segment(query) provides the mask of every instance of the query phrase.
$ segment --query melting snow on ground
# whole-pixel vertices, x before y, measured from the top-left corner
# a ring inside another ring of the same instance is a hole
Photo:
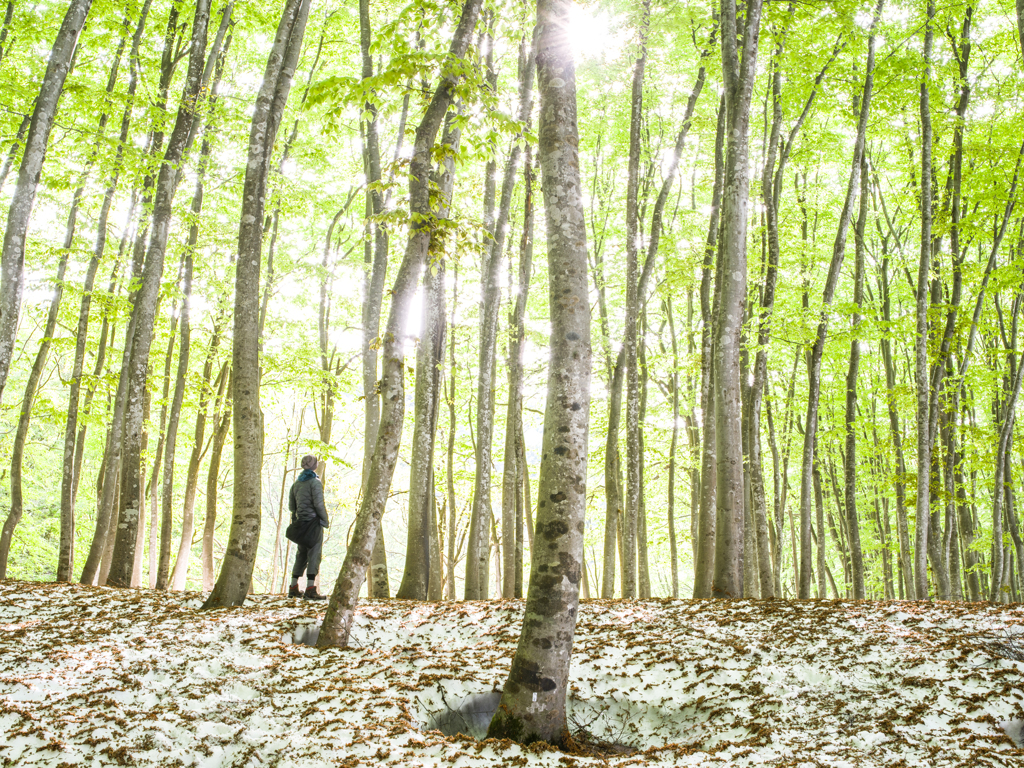
[[[0,766],[283,766],[552,766],[619,765],[738,766],[1024,766],[1024,607],[980,604],[798,601],[587,601],[581,605],[571,676],[571,720],[599,739],[634,746],[635,754],[601,759],[568,755],[540,745],[531,748],[431,730],[449,706],[502,686],[514,651],[523,611],[520,601],[426,604],[371,600],[360,607],[352,648],[320,651],[311,646],[326,606],[274,596],[254,596],[241,608],[200,613],[201,595],[0,581]]]

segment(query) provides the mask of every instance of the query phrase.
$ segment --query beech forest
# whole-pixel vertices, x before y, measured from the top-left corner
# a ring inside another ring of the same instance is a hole
[[[536,7],[516,0],[216,3],[206,0],[7,0],[0,30],[0,207],[6,213],[0,274],[0,578],[210,592],[210,604],[236,605],[249,593],[284,593],[291,570],[288,495],[303,455],[316,455],[330,518],[319,585],[343,613],[359,596],[439,601],[524,597],[534,576],[557,572],[588,598],[839,598],[1019,601],[1024,587],[1024,542],[1017,493],[1024,471],[1024,436],[1014,426],[1024,373],[1023,5],[1005,0],[908,0],[563,2],[552,61],[537,40]],[[565,539],[576,549],[561,571],[554,544]]]

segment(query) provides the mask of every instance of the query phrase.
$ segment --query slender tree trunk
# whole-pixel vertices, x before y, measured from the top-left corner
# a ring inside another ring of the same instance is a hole
[[[494,395],[498,306],[500,302],[500,252],[495,251],[498,232],[495,217],[496,191],[496,165],[493,155],[485,163],[484,178],[482,229],[492,245],[484,249],[481,267],[481,294],[477,378],[477,391],[474,432],[475,462],[474,482],[466,558],[465,599],[487,599],[489,595],[491,529],[493,524],[491,464],[493,447]],[[498,74],[494,66],[493,12],[484,10],[480,49],[486,52],[484,89],[492,93],[497,91]]]
[[[422,329],[418,347],[414,399],[415,419],[411,458],[406,561],[402,582],[395,597],[410,600],[427,600],[431,570],[431,545],[434,489],[432,472],[438,411],[442,383],[441,368],[444,358],[446,335],[445,270],[443,255],[446,245],[440,238],[432,239],[431,248],[436,251],[423,278]],[[454,158],[458,155],[461,131],[455,124],[456,112],[448,112],[445,134],[442,141],[445,159],[435,181],[440,193],[439,218],[448,219],[454,186]]]
[[[644,0],[639,4],[638,43],[638,56],[634,64],[631,93],[628,174],[626,194],[626,301],[624,341],[626,376],[626,473],[623,539],[623,573],[622,598],[627,599],[637,598],[637,548],[645,543],[638,540],[638,520],[641,501],[640,452],[640,386],[638,368],[638,330],[640,298],[638,291],[639,266],[638,257],[640,232],[638,219],[639,199],[641,138],[643,115],[643,86],[647,52],[646,48],[650,19],[650,1]]]
[[[416,289],[419,272],[426,260],[433,230],[429,183],[431,154],[443,120],[453,100],[456,75],[446,70],[417,129],[410,169],[410,211],[413,220],[406,251],[392,290],[392,301],[384,341],[384,374],[381,381],[382,411],[375,449],[349,546],[324,621],[317,647],[346,646],[360,589],[366,575],[394,471],[404,418],[404,339],[407,313]],[[448,55],[454,59],[462,58],[469,47],[480,9],[480,0],[466,0]]]
[[[273,150],[301,50],[311,0],[286,0],[253,114],[239,230],[238,258],[236,262],[234,328],[232,348],[232,401],[234,452],[234,497],[231,529],[220,574],[203,607],[207,609],[241,604],[249,591],[258,548],[262,512],[261,495],[263,440],[263,422],[259,396],[260,378],[259,350],[260,276],[265,197]]]
[[[11,499],[9,513],[0,532],[0,580],[7,578],[8,561],[13,534],[23,514],[22,463],[34,399],[46,362],[56,326],[59,307],[63,291],[64,277],[74,231],[74,223],[78,200],[73,205],[73,212],[69,218],[67,238],[58,263],[55,292],[51,302],[39,347],[28,378],[12,449],[10,474],[11,480]]]
[[[213,370],[223,331],[224,315],[219,315],[216,321],[203,368],[203,375],[197,411],[192,451],[189,460],[186,476],[183,505],[183,532],[172,576],[172,589],[179,591],[184,589],[191,552],[194,523],[194,509],[200,469],[203,456],[207,449],[206,442],[206,430],[210,400],[215,390],[223,390],[223,379],[226,374],[222,369],[220,380],[211,385]],[[212,589],[212,570],[209,584],[204,580],[204,590]],[[190,521],[189,536],[185,536],[185,521]],[[214,429],[220,424],[216,414],[214,420]]]
[[[993,488],[992,567],[992,581],[988,598],[992,602],[1005,602],[1004,590],[1011,588],[1004,575],[1004,555],[1003,526],[1005,489],[1007,482],[1008,456],[1011,450],[1013,431],[1015,420],[1015,407],[1024,379],[1024,354],[1020,355],[1019,363],[1015,359],[1015,354],[1011,351],[1008,355],[1008,362],[1006,378],[1007,388],[1004,401],[998,408],[999,420],[997,424],[999,429],[997,445]],[[1015,300],[1018,309],[1022,299],[1020,294]]]
[[[817,598],[826,599],[826,547],[824,507],[820,473],[816,465],[813,469],[813,488],[818,536],[816,544],[817,572]],[[834,595],[838,600],[838,593]]]
[[[860,206],[855,231],[855,263],[854,302],[856,306],[852,320],[852,340],[846,384],[846,429],[844,473],[845,503],[849,535],[853,584],[853,595],[855,599],[866,599],[864,567],[860,538],[860,528],[857,510],[857,381],[859,369],[861,340],[858,333],[861,322],[860,310],[863,304],[864,280],[865,229],[868,207],[868,172],[866,157],[862,161],[861,173]],[[873,49],[874,40],[873,35],[868,45]]]
[[[122,476],[123,500],[118,517],[116,542],[108,581],[113,586],[130,587],[132,565],[135,558],[135,545],[140,518],[141,477],[142,403],[160,285],[163,273],[165,251],[170,229],[173,199],[179,177],[179,165],[186,149],[195,115],[204,65],[209,17],[209,0],[197,0],[191,40],[188,72],[179,109],[164,157],[157,182],[150,239],[138,292],[133,309],[133,333],[130,339],[131,352],[128,365],[121,375],[129,378],[125,414]]]
[[[935,6],[933,0],[928,0],[924,39],[925,72],[920,87],[920,115],[922,123],[921,144],[920,210],[921,218],[920,255],[916,292],[915,383],[917,394],[917,480],[914,570],[915,592],[917,599],[925,600],[929,598],[927,565],[930,506],[931,459],[930,412],[930,383],[928,355],[929,328],[928,319],[929,286],[932,248],[932,129],[929,98],[933,33],[932,21],[935,15]]]
[[[98,219],[96,243],[87,269],[76,333],[75,355],[72,371],[65,433],[61,485],[61,529],[57,573],[57,581],[71,581],[74,561],[73,545],[75,521],[74,508],[75,489],[77,481],[75,439],[78,426],[78,412],[92,298],[96,275],[105,250],[108,220],[122,165],[124,146],[127,139],[138,81],[139,67],[138,54],[151,0],[146,0],[141,10],[132,41],[130,56],[130,78],[128,88],[128,102],[125,108],[112,172],[102,201]],[[123,42],[108,77],[107,92],[111,93],[115,88]],[[105,111],[100,122],[106,123]]]
[[[750,457],[748,462],[751,488],[751,517],[754,523],[758,557],[758,578],[761,596],[765,598],[776,596],[776,582],[768,554],[771,547],[768,530],[761,448],[761,407],[767,379],[767,358],[771,333],[780,257],[779,228],[779,210],[785,171],[791,148],[809,113],[821,83],[838,50],[819,72],[801,113],[784,141],[782,137],[783,118],[782,109],[782,80],[780,65],[785,39],[785,29],[779,36],[772,62],[772,117],[761,184],[765,211],[765,244],[767,248],[767,261],[764,286],[760,302],[757,351],[749,394],[748,418],[744,427]],[[774,519],[781,525],[780,511]],[[791,19],[793,6],[789,6]]]
[[[896,463],[895,483],[896,501],[897,531],[899,543],[899,571],[901,575],[900,591],[905,594],[907,599],[913,599],[916,595],[914,584],[905,488],[906,467],[903,448],[901,427],[895,397],[896,380],[894,363],[892,353],[892,341],[888,333],[883,333],[879,343],[885,370],[887,391],[887,406]],[[891,320],[891,302],[888,270],[889,260],[887,254],[883,254],[879,275],[882,316],[883,322],[889,327]]]
[[[882,0],[878,2],[874,17],[868,51],[864,86],[860,100],[860,112],[849,179],[822,298],[822,307],[815,341],[808,359],[809,393],[805,425],[801,480],[801,548],[799,598],[810,597],[810,562],[811,552],[810,529],[811,477],[815,460],[814,449],[818,424],[822,358],[828,330],[828,317],[845,254],[847,236],[859,183],[865,150],[866,135],[873,85],[874,55],[874,29],[881,12]],[[824,544],[823,532],[819,543]]]
[[[508,363],[509,395],[507,407],[502,486],[502,504],[503,574],[502,596],[506,599],[522,595],[522,469],[519,463],[519,435],[522,430],[523,376],[526,306],[532,269],[532,208],[531,147],[527,144],[525,164],[524,228],[520,245],[519,273],[515,299],[509,319]],[[533,81],[535,66],[535,46],[524,34],[520,46],[519,71],[519,120],[527,127],[532,120],[533,100]],[[502,186],[501,205],[505,209],[507,188],[510,206],[520,149],[518,142],[513,148]],[[496,232],[494,253],[500,253],[497,243],[504,235],[503,228]]]
[[[714,348],[715,334],[714,319],[718,312],[721,281],[717,280],[717,264],[721,262],[716,256],[720,226],[719,220],[725,181],[725,145],[726,113],[723,94],[718,111],[715,150],[715,178],[709,227],[702,267],[700,293],[702,324],[701,381],[702,439],[700,481],[700,502],[698,522],[698,538],[694,563],[694,584],[693,597],[706,599],[712,596],[715,562],[717,473],[717,446],[715,417]]]
[[[365,120],[362,126],[364,138],[364,169],[367,179],[368,236],[365,251],[365,260],[367,268],[363,305],[363,351],[364,445],[362,483],[364,497],[369,476],[369,469],[377,439],[381,408],[378,374],[378,346],[383,296],[388,263],[389,238],[387,229],[374,221],[373,217],[381,215],[385,209],[385,198],[377,185],[382,179],[376,103],[373,98],[368,98],[364,108]],[[377,537],[371,558],[372,574],[368,587],[369,597],[389,597],[386,556],[382,534]],[[369,0],[359,0],[361,72],[364,81],[373,77]],[[399,142],[404,131],[399,129]]]
[[[213,418],[214,431],[211,439],[210,454],[206,487],[206,504],[201,551],[201,570],[203,591],[208,592],[213,589],[215,581],[215,569],[213,549],[218,497],[218,483],[222,453],[231,423],[231,406],[229,394],[232,390],[227,361],[225,362],[218,377],[218,389],[215,402],[217,403]]]
[[[454,460],[457,426],[455,397],[457,383],[455,349],[456,344],[455,331],[455,314],[458,303],[458,266],[456,262],[453,272],[452,299],[452,308],[449,323],[449,337],[448,350],[449,354],[447,398],[448,412],[448,437],[446,459],[446,505],[448,513],[447,542],[445,582],[445,600],[454,600],[456,595],[455,583],[456,535],[457,514],[454,479]]]
[[[567,746],[566,695],[583,563],[583,537],[591,367],[590,324],[587,278],[586,231],[579,171],[574,64],[564,30],[571,4],[565,0],[539,0],[537,72],[541,105],[538,141],[547,224],[551,319],[550,360],[538,506],[537,534],[546,544],[531,551],[531,575],[523,628],[500,705],[488,731],[488,737],[510,738],[525,744],[541,741]]]
[[[667,518],[670,553],[671,595],[674,599],[679,597],[679,581],[675,515],[676,472],[678,437],[680,416],[679,401],[679,353],[673,315],[671,298],[667,297],[664,304],[671,339],[672,359],[671,392],[673,424],[669,457],[668,480]]]
[[[167,438],[167,428],[170,399],[170,389],[171,373],[178,321],[178,308],[176,299],[172,309],[164,367],[163,383],[159,421],[156,425],[159,435],[154,456],[151,477],[145,494],[151,510],[152,524],[156,527],[158,510],[158,483],[163,465],[164,449]],[[168,504],[160,521],[160,542],[155,587],[162,591],[167,589],[170,571],[171,541],[173,534],[173,512]],[[149,412],[152,402],[152,394],[147,388],[143,419],[144,424],[150,422]],[[142,450],[143,455],[147,454],[146,441],[149,435],[144,432]],[[182,276],[182,268],[179,266],[178,277]],[[136,557],[140,553],[136,546]]]
[[[125,418],[130,376],[126,374],[131,364],[134,334],[138,319],[136,311],[129,313],[118,386],[110,419],[109,433],[104,458],[105,474],[101,484],[102,492],[98,502],[96,531],[82,575],[82,582],[105,584],[118,531],[116,512],[122,475],[122,445],[126,427]],[[128,305],[136,306],[142,276],[150,207],[153,202],[154,173],[148,171],[141,184],[142,214],[134,235]],[[155,109],[162,114],[166,109],[168,91],[178,60],[174,53],[178,46],[178,7],[172,4],[167,20]],[[158,123],[156,128],[150,132],[146,154],[147,162],[156,158],[162,150],[164,135]],[[122,241],[120,259],[126,249],[128,240],[127,231]],[[84,446],[84,426],[79,433],[77,445]],[[83,452],[80,446],[76,451],[76,463]],[[133,209],[137,198],[137,192],[133,197]]]
[[[78,38],[90,9],[92,0],[71,0],[47,61],[47,65],[30,123],[18,176],[18,184],[9,208],[0,257],[0,397],[6,384],[15,344],[24,285],[24,267],[27,231],[39,182],[47,144],[61,94],[76,51]]]

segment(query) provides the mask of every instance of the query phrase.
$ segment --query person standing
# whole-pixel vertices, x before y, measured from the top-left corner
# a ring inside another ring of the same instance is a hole
[[[304,542],[298,542],[288,597],[299,597],[309,600],[325,600],[325,596],[319,594],[315,582],[321,560],[323,537],[323,530],[330,525],[324,501],[323,486],[315,470],[319,461],[314,455],[305,455],[301,461],[302,471],[291,487],[289,494],[289,506],[292,522],[302,524],[305,531]],[[303,573],[305,569],[307,579],[305,591],[301,592],[298,587],[298,579]]]

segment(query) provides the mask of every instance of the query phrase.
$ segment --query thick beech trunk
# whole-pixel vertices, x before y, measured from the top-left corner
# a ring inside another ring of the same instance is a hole
[[[587,278],[586,231],[579,171],[574,63],[565,33],[571,3],[566,0],[539,0],[538,11],[537,75],[541,103],[538,142],[547,224],[551,317],[550,358],[538,500],[537,537],[546,543],[531,550],[531,576],[522,632],[498,709],[488,731],[488,737],[509,738],[525,744],[542,741],[567,747],[566,696],[583,564],[583,540],[591,368],[590,325]]]
[[[742,389],[740,377],[741,336],[747,290],[747,212],[749,201],[748,144],[750,114],[762,5],[761,0],[747,0],[740,15],[735,0],[721,0],[722,53],[727,131],[718,274],[722,277],[720,306],[715,325],[714,349],[715,405],[715,437],[717,444],[716,527],[713,597],[743,598],[743,573],[745,497],[742,446]]]
[[[426,261],[434,225],[429,182],[432,152],[443,121],[453,100],[457,76],[446,69],[417,130],[410,168],[410,211],[413,222],[405,254],[394,284],[390,311],[383,343],[384,371],[380,384],[382,410],[375,448],[348,549],[325,617],[317,647],[343,646],[347,644],[359,592],[368,570],[392,478],[403,428],[405,391],[404,384],[405,361],[403,348],[409,308],[416,291],[419,274]],[[481,6],[480,0],[466,0],[448,53],[451,60],[461,60],[468,50]]]
[[[66,77],[75,54],[78,38],[90,9],[93,0],[71,0],[47,61],[47,66],[32,115],[18,176],[18,183],[9,208],[0,257],[0,397],[5,387],[14,350],[24,285],[24,265],[27,233],[49,137]]]
[[[234,492],[232,522],[220,574],[203,607],[208,609],[242,604],[249,591],[258,548],[262,512],[261,493],[263,442],[263,422],[259,396],[260,380],[259,346],[260,274],[262,258],[262,229],[265,213],[265,197],[273,150],[301,50],[311,0],[286,0],[253,114],[243,195],[235,280],[234,330],[232,348],[232,400],[234,457]]]

